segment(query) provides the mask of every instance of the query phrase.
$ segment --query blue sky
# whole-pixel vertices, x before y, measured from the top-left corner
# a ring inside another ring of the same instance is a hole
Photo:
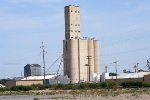
[[[40,47],[42,40],[46,46],[45,48],[47,52],[46,57],[46,70],[62,53],[62,42],[64,38],[64,7],[68,5],[81,5],[81,28],[82,36],[92,37],[96,37],[100,42],[101,50],[100,48],[101,64],[100,68],[103,73],[105,65],[108,65],[110,71],[115,72],[114,65],[113,61],[119,61],[118,65],[118,69],[121,74],[123,69],[127,69],[133,71],[133,67],[137,62],[141,63],[139,65],[140,68],[144,68],[147,59],[150,59],[150,21],[150,0],[88,0],[90,1],[84,0],[0,0],[0,57],[0,78],[4,78],[17,76],[21,76],[21,72],[23,72],[23,68],[26,64],[31,63],[29,64],[35,63],[42,64],[42,56]],[[58,68],[60,61],[59,61],[50,69],[49,73],[54,73]]]

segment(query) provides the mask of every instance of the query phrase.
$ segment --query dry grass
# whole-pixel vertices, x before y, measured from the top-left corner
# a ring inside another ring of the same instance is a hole
[[[18,91],[20,92],[14,91],[10,91],[0,92],[0,96],[9,95],[51,95],[64,94],[68,94],[74,96],[99,96],[105,97],[109,96],[113,97],[117,96],[121,94],[131,94],[131,96],[138,96],[144,94],[149,95],[150,93],[150,88],[130,88],[124,89],[120,88],[118,89],[98,89],[82,90],[44,90],[40,91],[42,90],[35,91],[31,90],[33,91]]]

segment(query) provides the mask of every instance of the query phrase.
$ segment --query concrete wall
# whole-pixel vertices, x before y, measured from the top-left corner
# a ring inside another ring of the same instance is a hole
[[[150,74],[146,75],[144,75],[144,81],[149,82],[150,82]]]
[[[16,86],[16,81],[14,80],[10,81],[6,81],[6,87],[9,88],[15,86]]]
[[[43,80],[19,80],[17,81],[13,80],[11,81],[7,81],[6,83],[6,87],[11,88],[9,87],[17,86],[21,86],[19,85],[25,86],[29,86],[35,84],[39,84],[43,85]]]

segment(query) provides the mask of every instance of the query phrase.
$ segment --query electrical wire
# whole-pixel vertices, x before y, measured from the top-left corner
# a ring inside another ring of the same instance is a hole
[[[62,57],[62,55],[58,57],[50,66],[46,71],[47,72],[51,69],[56,62]]]

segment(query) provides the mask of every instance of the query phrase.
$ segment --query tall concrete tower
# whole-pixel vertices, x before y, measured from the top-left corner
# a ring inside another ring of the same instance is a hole
[[[80,7],[78,6],[66,6],[65,9],[65,38],[67,39],[80,37]]]
[[[64,67],[64,75],[66,75],[70,78],[71,82],[71,83],[86,82],[90,82],[95,81],[95,76],[99,76],[99,41],[92,38],[82,38],[81,34],[80,33],[80,7],[78,6],[71,6],[71,5],[65,7],[65,39],[63,42],[63,49]]]

